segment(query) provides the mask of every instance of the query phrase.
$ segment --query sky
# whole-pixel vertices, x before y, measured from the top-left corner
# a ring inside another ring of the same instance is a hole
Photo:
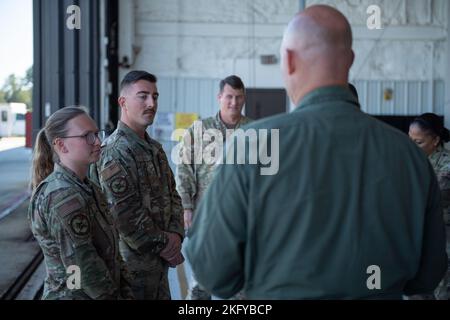
[[[32,0],[0,0],[0,87],[2,87],[7,77],[13,73],[21,77],[25,76],[25,72],[33,63],[33,35]]]

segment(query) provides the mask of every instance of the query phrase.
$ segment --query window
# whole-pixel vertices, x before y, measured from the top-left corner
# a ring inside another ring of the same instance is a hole
[[[8,115],[7,111],[2,111],[1,116],[2,122],[7,122],[8,120]]]
[[[25,120],[25,115],[23,114],[16,114],[16,120]]]

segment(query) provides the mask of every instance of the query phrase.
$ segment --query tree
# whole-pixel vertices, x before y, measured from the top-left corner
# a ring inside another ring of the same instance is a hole
[[[31,108],[32,96],[32,67],[28,68],[25,77],[20,78],[13,74],[9,75],[6,80],[3,86],[0,90],[0,102],[7,102],[5,103],[16,102],[25,103],[29,109]]]
[[[6,102],[21,102],[23,101],[18,101],[19,99],[19,94],[21,90],[22,92],[22,87],[20,83],[18,78],[14,74],[10,74],[6,79],[5,83],[2,88]]]
[[[6,101],[6,102],[10,103],[11,102],[20,102],[22,101],[17,101],[18,99],[18,95],[21,90],[21,86],[19,82],[17,77],[13,74],[12,74],[7,77],[7,78],[4,85],[3,84],[2,90],[4,93],[4,97]]]
[[[33,83],[33,65],[26,70],[26,72],[25,76],[22,80],[22,84],[24,87],[31,88]]]

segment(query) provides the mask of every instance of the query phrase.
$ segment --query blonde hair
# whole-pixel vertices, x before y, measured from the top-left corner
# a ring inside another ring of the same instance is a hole
[[[38,132],[35,143],[32,160],[31,177],[31,189],[33,190],[46,178],[53,172],[55,162],[58,161],[57,156],[53,148],[53,143],[56,138],[66,136],[67,134],[67,123],[72,119],[83,114],[88,115],[87,109],[85,107],[75,106],[69,106],[58,110],[49,117],[46,122],[44,127]]]

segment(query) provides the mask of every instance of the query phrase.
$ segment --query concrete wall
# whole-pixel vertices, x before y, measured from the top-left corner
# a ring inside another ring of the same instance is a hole
[[[351,79],[378,80],[416,80],[445,79],[447,27],[447,0],[361,0],[357,1],[311,0],[307,4],[326,4],[336,7],[350,20],[354,33],[354,50],[357,57],[351,71]],[[365,10],[371,5],[378,5],[381,11],[382,30],[368,30],[367,25],[368,15]]]
[[[193,81],[210,81],[215,84],[218,79],[233,73],[241,76],[248,87],[282,87],[279,63],[271,65],[262,65],[260,55],[275,55],[279,59],[279,48],[284,27],[290,19],[299,9],[301,1],[291,0],[121,0],[121,6],[125,8],[121,23],[128,31],[124,47],[121,51],[129,56],[132,68],[149,70],[159,76],[169,79],[187,79]],[[356,59],[351,71],[351,80],[360,84],[366,81],[368,85],[382,88],[390,82],[404,82],[400,85],[408,90],[408,82],[420,83],[427,97],[414,111],[431,111],[442,112],[447,76],[448,15],[449,5],[447,0],[306,0],[307,6],[320,3],[335,6],[348,17],[353,28]],[[368,30],[366,9],[373,4],[380,6],[382,30]],[[400,110],[386,111],[395,114],[406,113],[403,106]],[[176,111],[178,106],[173,105],[166,108]],[[370,95],[378,99],[382,92]],[[369,110],[375,102],[369,99]],[[402,91],[403,98],[410,95]],[[217,94],[213,92],[201,94]],[[129,70],[123,69],[122,74]]]
[[[298,11],[298,1],[286,0],[279,1],[259,0],[221,0],[217,1],[205,0],[134,0],[135,28],[135,45],[139,52],[136,56],[134,67],[148,69],[161,76],[168,77],[211,78],[221,78],[233,73],[240,74],[249,87],[282,87],[278,64],[264,66],[260,62],[260,55],[274,54],[278,56],[284,24]]]

